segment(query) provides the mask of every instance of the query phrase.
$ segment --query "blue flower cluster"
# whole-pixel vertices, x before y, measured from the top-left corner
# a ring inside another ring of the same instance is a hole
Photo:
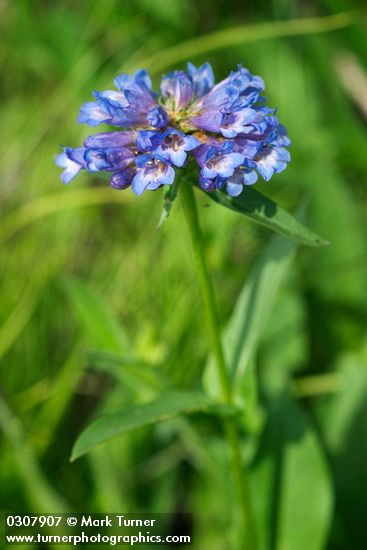
[[[117,91],[94,92],[95,102],[88,102],[81,107],[78,121],[93,126],[103,123],[117,127],[117,131],[99,133],[88,137],[82,147],[72,148],[66,147],[56,160],[57,165],[64,168],[61,178],[64,183],[68,183],[83,169],[92,172],[111,172],[110,185],[117,189],[125,189],[131,185],[134,193],[140,196],[146,189],[155,190],[164,185],[172,184],[175,177],[175,168],[181,168],[192,158],[200,168],[199,185],[208,192],[225,187],[228,195],[237,196],[242,192],[244,186],[255,184],[259,174],[268,181],[274,173],[284,170],[291,156],[286,148],[290,143],[285,128],[279,122],[275,111],[267,106],[263,97],[264,81],[241,66],[224,80],[215,85],[213,70],[208,62],[197,68],[189,62],[187,72],[180,70],[171,72],[162,78],[159,96],[152,91],[151,81],[147,71],[139,70],[132,76],[123,73],[114,80]]]

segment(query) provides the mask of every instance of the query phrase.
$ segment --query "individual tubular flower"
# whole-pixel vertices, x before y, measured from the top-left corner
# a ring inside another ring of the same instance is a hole
[[[162,78],[159,96],[153,92],[150,77],[146,71],[140,70],[131,75],[122,74],[115,79],[116,91],[93,92],[96,102],[88,102],[81,107],[78,121],[94,127],[102,123],[117,127],[113,131],[94,134],[86,138],[82,147],[72,148],[64,147],[62,152],[56,159],[56,164],[64,169],[61,178],[64,183],[69,183],[82,169],[91,172],[109,172],[111,185],[114,189],[125,189],[130,186],[135,194],[140,195],[146,190],[155,190],[164,185],[171,185],[175,178],[175,170],[190,164],[198,167],[197,179],[199,186],[208,193],[221,188],[234,197],[239,195],[245,186],[254,184],[260,176],[267,181],[276,173],[285,169],[291,157],[287,149],[290,144],[285,128],[279,122],[275,110],[268,107],[261,95],[264,90],[264,81],[240,66],[224,80],[215,85],[213,70],[208,62],[197,68],[192,63],[188,63],[187,72],[180,70],[171,72]]]
[[[164,185],[169,185],[173,183],[175,175],[174,171],[170,164],[157,156],[146,155],[142,155],[136,158],[137,171],[132,180],[132,189],[136,195],[141,195],[145,189],[155,190]]]
[[[155,152],[167,161],[177,167],[182,167],[187,159],[187,153],[198,147],[201,143],[197,138],[191,135],[186,135],[182,132],[174,128],[168,128],[164,133],[159,136],[159,143],[155,149]]]
[[[161,84],[161,95],[167,106],[172,112],[177,113],[186,108],[193,96],[193,80],[191,76],[186,74],[184,71],[174,71],[163,77]]]
[[[202,146],[203,152],[198,151],[197,159],[198,163],[201,167],[201,175],[205,178],[211,179],[216,177],[227,178],[233,175],[235,169],[242,165],[246,158],[240,153],[234,151],[234,143],[229,141],[225,141],[217,145],[207,146]]]

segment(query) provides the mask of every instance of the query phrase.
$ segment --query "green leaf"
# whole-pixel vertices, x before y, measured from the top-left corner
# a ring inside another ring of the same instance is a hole
[[[232,197],[219,190],[209,193],[203,191],[207,197],[224,206],[232,210],[242,214],[253,221],[302,244],[314,247],[320,247],[329,245],[329,242],[325,240],[298,221],[293,215],[289,213],[272,200],[251,187],[245,187],[244,191],[237,197]]]
[[[159,222],[157,227],[160,228],[162,224],[166,221],[169,216],[174,202],[177,196],[178,188],[178,182],[177,177],[171,186],[170,185],[165,193],[164,197],[163,208]]]
[[[243,386],[250,382],[254,392],[254,373],[246,370],[253,357],[269,317],[280,287],[292,261],[298,244],[279,236],[273,236],[247,278],[236,303],[235,308],[224,332],[222,340],[226,359],[233,385],[236,389],[237,397],[242,402]],[[219,383],[214,365],[213,358],[208,364],[204,374],[204,384],[209,394],[217,397],[219,390]],[[252,400],[246,389],[248,399]],[[247,376],[253,380],[247,381]]]
[[[320,403],[317,409],[320,426],[323,435],[330,450],[336,454],[340,454],[346,445],[346,440],[348,437],[348,432],[352,431],[355,426],[357,415],[365,408],[365,404],[367,393],[367,372],[365,368],[366,363],[366,359],[363,354],[351,353],[341,357],[339,360],[336,373],[339,377],[338,391],[328,399]],[[355,444],[359,446],[359,440]]]
[[[33,448],[28,440],[27,435],[20,420],[15,416],[6,403],[0,396],[0,433],[3,432],[4,436],[4,442],[8,442],[9,446],[12,451],[12,463],[14,466],[14,471],[18,475],[30,507],[35,513],[42,513],[45,509],[50,513],[67,512],[69,508],[68,504],[64,500],[56,491],[46,477]]]
[[[94,347],[110,350],[116,352],[124,352],[129,348],[127,338],[122,328],[106,305],[94,290],[81,280],[69,277],[62,280],[62,287],[66,292],[75,313],[84,329],[86,335],[89,339]]]
[[[335,487],[337,498],[337,522],[344,534],[345,540],[345,548],[349,547],[355,550],[364,550],[366,546],[364,533],[366,528],[366,520],[365,507],[367,480],[367,388],[366,349],[361,352],[345,354],[339,358],[336,373],[339,378],[338,391],[318,402],[318,424],[324,442],[328,450],[329,459],[332,466]]]
[[[104,351],[97,350],[88,353],[88,363],[96,369],[110,373],[120,382],[124,384],[134,391],[140,394],[144,391],[161,391],[169,386],[169,380],[162,369],[151,363],[147,362],[135,357],[127,356]]]
[[[332,520],[333,504],[332,484],[329,469],[316,433],[311,428],[301,410],[286,394],[278,394],[272,402],[269,412],[269,418],[260,442],[259,451],[251,476],[251,483],[253,487],[254,502],[260,548],[273,548],[277,550],[292,550],[299,548],[310,550],[324,550]]]
[[[221,414],[235,414],[236,408],[216,404],[202,392],[173,390],[175,391],[164,392],[157,400],[142,404],[127,406],[112,413],[106,414],[96,419],[78,438],[72,450],[71,460],[78,458],[105,441],[136,429],[172,419],[180,415],[196,413]]]
[[[297,369],[304,367],[304,361],[308,353],[308,345],[306,328],[307,320],[307,313],[303,295],[299,285],[300,281],[300,276],[297,269],[298,266],[293,264],[291,270],[291,282],[283,287],[280,292],[268,322],[262,338],[261,355],[261,359],[263,363],[269,365],[274,371],[274,377],[278,380],[282,378],[281,383],[288,383],[284,381]],[[276,384],[279,387],[278,381]]]

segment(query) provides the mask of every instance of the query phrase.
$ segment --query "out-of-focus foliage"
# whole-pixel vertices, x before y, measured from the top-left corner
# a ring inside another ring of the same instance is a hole
[[[243,434],[243,454],[250,472],[259,550],[364,550],[366,541],[365,498],[367,487],[367,257],[366,253],[367,153],[367,48],[364,3],[353,0],[275,0],[271,2],[168,0],[145,1],[0,0],[1,79],[0,188],[0,302],[0,497],[2,510],[24,512],[75,510],[82,512],[191,511],[194,515],[194,548],[227,549],[229,519],[235,511],[220,422],[215,414],[180,417],[115,438],[70,464],[71,449],[80,432],[97,414],[154,400],[167,388],[200,391],[209,353],[191,251],[179,200],[174,203],[168,220],[157,230],[164,195],[159,191],[135,199],[130,191],[116,192],[87,173],[65,188],[59,181],[59,170],[52,164],[60,144],[78,145],[90,131],[75,122],[79,106],[90,98],[92,89],[109,89],[114,76],[123,69],[150,66],[155,75],[182,64],[184,50],[203,52],[190,60],[211,62],[219,80],[240,62],[265,79],[270,104],[277,105],[292,139],[292,162],[287,171],[256,188],[289,210],[308,198],[307,225],[331,242],[330,248],[299,248],[291,264],[283,255],[293,253],[294,244],[269,232],[197,193],[211,268],[214,272],[224,332],[234,343],[232,362],[239,374],[237,401],[244,408],[238,420]],[[349,16],[317,20],[347,10],[357,10],[356,24],[348,25]],[[293,19],[314,18],[301,33]],[[223,32],[220,45],[204,34]],[[243,43],[231,29],[243,24]],[[213,388],[207,368],[204,386]]]

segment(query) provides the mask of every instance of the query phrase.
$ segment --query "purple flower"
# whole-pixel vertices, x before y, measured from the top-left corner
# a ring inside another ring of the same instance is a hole
[[[124,147],[132,143],[136,139],[137,133],[135,132],[128,132],[119,131],[115,132],[109,132],[101,133],[89,136],[84,142],[84,147],[88,148],[111,147]]]
[[[256,171],[250,168],[243,167],[235,170],[232,176],[229,177],[226,182],[226,188],[227,192],[230,196],[235,197],[239,195],[242,191],[244,186],[248,185],[252,185],[257,182],[258,176]]]
[[[216,85],[205,95],[195,102],[192,109],[193,113],[197,112],[191,119],[192,124],[199,129],[220,133],[223,115],[237,112],[241,105],[245,108],[257,100],[260,92],[264,89],[264,84],[261,77],[253,76],[245,69],[240,66],[236,72],[232,72],[229,77]]]
[[[255,159],[256,168],[260,175],[267,181],[271,178],[274,173],[278,173],[284,170],[287,166],[287,164],[290,160],[290,154],[288,150],[282,147],[276,145],[271,146],[265,146]]]
[[[231,176],[237,167],[244,163],[245,159],[241,153],[233,151],[234,144],[228,141],[219,146],[212,146],[207,148],[207,152],[201,160],[198,160],[199,165],[201,165],[201,175],[205,178],[211,179],[217,176],[224,178]]]
[[[167,105],[170,109],[175,112],[186,108],[192,97],[193,93],[193,80],[191,76],[182,71],[174,71],[163,77],[161,84],[161,94]]]
[[[63,152],[58,155],[55,161],[57,166],[64,168],[64,170],[61,175],[61,179],[64,183],[68,183],[79,173],[81,169],[87,167],[83,156],[84,152],[84,148],[78,148],[72,149],[65,146]]]
[[[56,164],[64,169],[61,178],[64,183],[68,183],[82,170],[93,172],[109,172],[111,185],[114,189],[124,189],[131,186],[134,193],[140,196],[146,189],[154,190],[164,185],[172,185],[175,175],[174,168],[182,168],[191,156],[198,168],[197,180],[200,187],[209,192],[220,189],[234,197],[239,195],[245,186],[254,184],[259,176],[268,181],[272,175],[285,169],[290,158],[287,148],[290,144],[286,129],[280,124],[275,111],[267,106],[263,97],[264,81],[240,66],[225,79],[215,85],[213,70],[208,62],[197,68],[189,62],[186,70],[172,71],[162,78],[159,96],[153,92],[150,77],[145,70],[136,71],[133,75],[121,74],[114,81],[116,89],[93,93],[96,102],[87,102],[81,108],[78,121],[94,127],[102,123],[117,127],[114,131],[106,131],[89,136],[85,139],[83,147],[71,148],[65,147],[56,160]]]
[[[210,64],[206,62],[201,67],[197,68],[190,62],[187,64],[188,74],[192,77],[193,87],[193,93],[196,98],[199,98],[208,93],[210,89],[214,86],[214,74],[212,68]]]
[[[119,172],[115,172],[111,177],[110,180],[111,187],[120,190],[128,188],[131,184],[134,177],[136,173],[136,169],[131,167]]]
[[[96,103],[90,102],[83,105],[80,112],[78,120],[81,123],[86,123],[92,126],[96,126],[103,122],[112,125],[124,127],[134,127],[146,123],[146,116],[148,111],[153,108],[155,103],[154,96],[150,90],[151,84],[148,72],[139,70],[133,76],[122,74],[115,79],[114,83],[119,91],[94,92],[93,94],[97,101]]]
[[[178,167],[182,167],[186,160],[187,156],[187,152],[191,151],[196,148],[201,144],[198,139],[191,135],[186,135],[182,132],[173,128],[168,128],[160,137],[159,145],[155,150],[156,153],[172,164]]]
[[[165,109],[161,106],[155,106],[148,112],[147,116],[147,120],[150,126],[161,129],[166,127],[169,122],[169,118],[168,114]]]
[[[147,155],[142,155],[136,158],[137,172],[132,181],[132,189],[136,195],[141,195],[145,189],[155,190],[164,185],[169,185],[173,183],[175,174],[173,168],[166,162],[162,159]]]
[[[121,147],[107,147],[105,148],[90,148],[86,149],[83,155],[86,165],[87,170],[91,172],[106,171],[113,171],[120,170],[129,166],[134,160],[134,154],[131,148]]]
[[[213,192],[217,187],[216,182],[216,178],[212,179],[208,178],[205,177],[200,174],[199,180],[199,184],[202,189],[208,192]]]
[[[247,107],[237,111],[231,111],[223,113],[221,122],[220,126],[220,130],[223,136],[227,138],[233,138],[240,134],[245,134],[250,133],[252,128],[256,121],[257,115],[255,110]]]

